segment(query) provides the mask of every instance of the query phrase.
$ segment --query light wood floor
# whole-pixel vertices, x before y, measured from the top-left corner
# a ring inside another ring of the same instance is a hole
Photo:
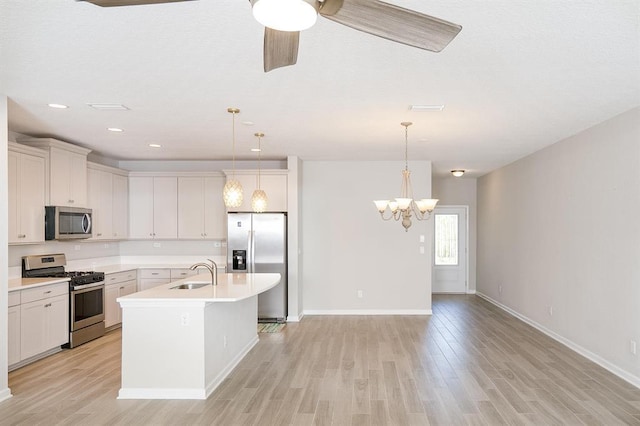
[[[323,425],[534,424],[640,424],[640,389],[634,387],[479,298],[474,296],[434,296],[432,317],[407,316],[377,317],[371,316],[307,317],[299,324],[289,323],[281,333],[261,334],[259,343],[207,401],[116,400],[120,379],[120,331],[115,331],[100,339],[72,350],[65,351],[10,373],[9,381],[14,397],[0,404],[0,424],[165,425],[201,424],[206,425]]]

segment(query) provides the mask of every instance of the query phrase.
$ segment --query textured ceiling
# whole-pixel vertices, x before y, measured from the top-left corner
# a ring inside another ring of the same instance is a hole
[[[225,111],[230,105],[242,109],[236,120],[238,157],[255,158],[248,148],[256,145],[255,131],[264,131],[264,155],[271,160],[295,154],[305,160],[402,159],[404,154],[402,121],[414,121],[409,130],[409,160],[433,160],[436,176],[455,168],[468,169],[476,177],[623,112],[640,105],[640,0],[446,0],[397,0],[393,3],[463,25],[461,34],[441,53],[427,52],[371,36],[320,18],[315,26],[301,34],[298,64],[266,73],[262,72],[262,27],[253,19],[248,0],[213,0],[107,9],[72,0],[1,0],[0,5],[0,92],[9,96],[9,130],[35,136],[48,136],[80,144],[114,159],[230,159],[232,116]],[[88,103],[121,103],[130,111],[95,111]],[[446,104],[442,112],[410,112],[410,104]],[[64,111],[46,107],[51,101],[71,106]],[[123,127],[124,133],[106,132],[107,127]],[[148,148],[149,142],[163,145],[161,149]]]

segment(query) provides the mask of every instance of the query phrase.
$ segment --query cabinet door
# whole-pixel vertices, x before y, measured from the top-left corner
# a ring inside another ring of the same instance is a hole
[[[140,282],[139,291],[147,290],[148,289],[164,284],[168,284],[171,280],[167,278],[157,278],[155,279],[141,279]]]
[[[204,228],[205,238],[210,239],[222,239],[226,238],[226,233],[227,221],[225,208],[222,195],[225,179],[222,176],[218,177],[204,177]]]
[[[267,204],[267,211],[272,212],[287,212],[287,175],[261,175],[261,188],[266,192],[268,201]]]
[[[154,177],[153,204],[153,238],[162,238],[173,239],[177,238],[177,177]]]
[[[100,239],[103,235],[104,229],[103,200],[102,176],[105,172],[93,169],[87,169],[88,193],[88,207],[92,209],[92,231],[93,235],[92,239]]]
[[[119,290],[120,284],[113,284],[111,285],[105,286],[105,296],[104,300],[105,308],[105,327],[110,327],[120,322],[119,319],[120,315],[120,309],[116,300],[119,296]]]
[[[112,224],[113,228],[112,230],[113,238],[120,239],[126,238],[128,234],[128,181],[127,177],[113,174],[113,187]]]
[[[39,300],[29,303],[25,303],[20,306],[20,321],[21,325],[20,340],[20,348],[21,358],[24,359],[34,356],[44,351],[46,338],[46,307],[45,309],[46,300]]]
[[[178,177],[178,238],[185,239],[201,239],[205,237],[205,231],[204,227],[205,219],[205,203],[204,199],[205,195],[204,183],[204,179],[200,177]]]
[[[129,177],[129,234],[130,238],[147,239],[153,238],[153,219],[154,205],[153,201],[154,191],[154,182],[152,177]]]
[[[8,307],[8,365],[15,364],[21,360],[20,345],[20,333],[21,323],[20,306]]]
[[[69,339],[69,296],[65,295],[52,298],[46,299],[46,333],[45,346],[44,350],[48,350],[62,345],[68,343]]]
[[[28,155],[21,155],[19,180],[20,184],[19,196],[20,200],[20,213],[19,217],[20,229],[20,234],[26,236],[22,239],[26,242],[44,242],[44,225],[45,185],[46,185],[45,170],[45,158]]]
[[[87,207],[87,162],[86,155],[75,153],[70,153],[70,191],[72,203],[73,206],[83,207]]]
[[[20,192],[19,187],[19,160],[20,154],[15,152],[9,151],[8,154],[8,243],[18,243],[25,239],[20,232],[19,223],[20,214],[19,199]]]
[[[72,165],[71,160],[71,152],[55,148],[50,148],[50,204],[57,206],[74,206],[75,201],[71,195],[71,169]]]

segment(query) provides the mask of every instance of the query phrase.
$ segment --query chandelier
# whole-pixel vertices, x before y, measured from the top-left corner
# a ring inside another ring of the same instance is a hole
[[[264,190],[261,189],[261,138],[264,137],[264,133],[259,132],[254,134],[258,139],[258,146],[257,150],[258,156],[258,166],[257,185],[257,189],[253,191],[251,202],[252,208],[254,212],[259,213],[264,212],[267,207],[267,196]]]
[[[393,218],[396,222],[402,218],[402,225],[407,232],[412,223],[411,220],[412,214],[419,220],[428,220],[438,201],[437,199],[426,199],[414,200],[413,197],[410,176],[410,172],[408,168],[408,127],[413,124],[410,122],[402,122],[401,124],[405,129],[405,168],[402,173],[401,196],[394,201],[386,200],[375,200],[374,202],[383,220],[387,221]],[[388,206],[391,214],[385,218],[385,213]]]
[[[243,189],[241,183],[235,179],[235,115],[241,111],[236,108],[228,108],[227,111],[233,115],[232,139],[233,143],[232,148],[232,178],[227,180],[223,190],[223,197],[224,203],[227,208],[232,208],[241,207],[243,200]]]

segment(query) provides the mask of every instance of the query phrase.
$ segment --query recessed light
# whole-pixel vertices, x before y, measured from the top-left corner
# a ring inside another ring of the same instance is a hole
[[[251,151],[254,152],[261,152],[261,149],[259,148],[251,148]]]
[[[162,146],[159,144],[152,144],[154,143],[150,144],[147,146],[154,148],[159,148]]]
[[[109,131],[114,132],[123,132],[123,129],[120,128],[110,127],[106,129]]]
[[[61,109],[65,109],[70,108],[66,105],[54,103],[49,103],[48,106],[52,108]]]
[[[410,105],[409,109],[412,111],[419,112],[434,112],[441,111],[444,109],[445,105]]]
[[[451,170],[451,174],[456,177],[460,177],[464,175],[465,174],[465,170],[459,169],[455,169],[457,170]]]

